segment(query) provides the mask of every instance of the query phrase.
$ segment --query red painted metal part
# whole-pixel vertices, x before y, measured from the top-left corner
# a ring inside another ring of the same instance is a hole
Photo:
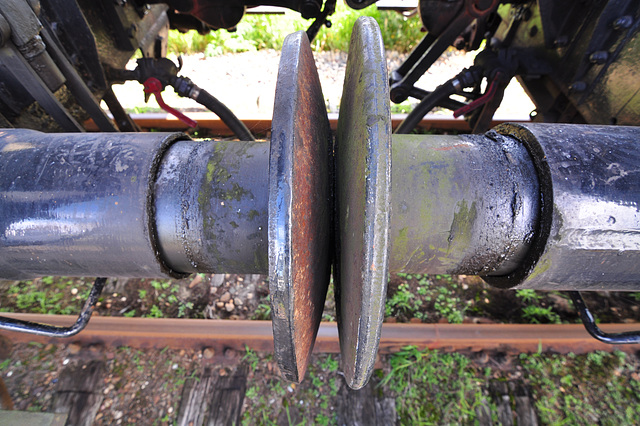
[[[152,94],[154,95],[159,106],[164,110],[173,115],[188,126],[193,128],[197,127],[198,123],[185,115],[179,111],[167,105],[163,100],[161,93],[163,89],[162,83],[156,78],[150,76],[144,83],[144,90],[145,94]]]

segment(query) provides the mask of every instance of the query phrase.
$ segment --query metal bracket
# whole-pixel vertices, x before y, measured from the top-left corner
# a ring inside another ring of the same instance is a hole
[[[107,278],[97,278],[94,283],[88,298],[83,307],[76,321],[72,326],[66,327],[55,326],[47,324],[21,320],[0,316],[0,329],[39,335],[50,337],[70,337],[78,333],[84,329],[90,320],[92,313],[106,282]]]
[[[573,301],[574,307],[578,310],[583,323],[588,333],[596,339],[608,344],[633,344],[640,343],[640,331],[633,331],[617,333],[607,333],[601,330],[596,324],[595,319],[585,303],[579,291],[569,291],[568,293]]]

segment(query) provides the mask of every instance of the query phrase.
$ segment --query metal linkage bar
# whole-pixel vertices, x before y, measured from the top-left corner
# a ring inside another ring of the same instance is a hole
[[[57,123],[64,131],[73,132],[71,131],[84,132],[83,127],[69,113],[55,96],[36,72],[31,67],[18,51],[11,45],[0,48],[0,62],[16,79],[22,83],[24,87],[29,93]]]
[[[106,278],[97,278],[94,283],[88,298],[83,307],[75,323],[69,327],[51,325],[43,323],[28,321],[0,316],[0,329],[49,337],[70,337],[75,335],[84,329],[87,325],[100,295],[106,283]]]
[[[594,317],[587,307],[580,293],[580,292],[574,291],[568,292],[572,299],[574,306],[580,314],[581,319],[588,333],[596,339],[608,344],[635,344],[640,343],[640,331],[630,331],[614,333],[608,333],[601,330],[596,324]]]

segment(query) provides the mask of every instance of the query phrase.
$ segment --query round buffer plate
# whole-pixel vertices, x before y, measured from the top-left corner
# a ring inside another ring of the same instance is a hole
[[[331,135],[325,104],[315,63],[306,33],[301,31],[286,37],[281,54],[276,88],[269,162],[269,216],[268,227],[269,249],[269,286],[271,300],[275,355],[281,370],[287,379],[300,382],[304,377],[320,323],[330,277],[333,234],[331,223],[333,212],[330,169],[332,161]]]
[[[365,386],[373,370],[380,338],[385,304],[388,269],[388,231],[390,219],[391,143],[391,125],[388,78],[383,42],[378,24],[371,17],[361,17],[356,21],[351,38],[335,146],[336,165],[337,259],[335,278],[337,316],[343,369],[348,385],[356,390]]]

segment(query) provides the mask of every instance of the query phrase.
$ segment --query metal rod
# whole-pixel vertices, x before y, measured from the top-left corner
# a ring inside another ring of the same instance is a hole
[[[608,344],[633,344],[640,343],[640,331],[630,331],[615,333],[607,333],[601,330],[597,325],[593,316],[587,307],[579,291],[569,291],[572,300],[575,308],[577,309],[587,332],[596,339]]]
[[[75,335],[84,329],[88,324],[95,306],[107,280],[106,278],[97,278],[94,283],[89,295],[77,319],[73,325],[67,327],[51,325],[46,323],[29,321],[0,316],[0,329],[44,336],[49,337],[70,337]]]
[[[181,134],[161,133],[127,134],[121,133],[86,134],[48,134],[27,130],[1,130],[0,136],[0,277],[8,279],[26,279],[44,275],[149,277],[165,277],[174,273],[164,263],[158,253],[153,215],[153,187],[160,161],[165,150],[175,141],[187,137]]]
[[[82,107],[91,117],[101,131],[108,132],[112,132],[117,131],[112,122],[102,109],[87,86],[84,81],[67,58],[56,42],[54,34],[47,24],[42,31],[42,36],[47,44],[53,60],[55,61],[66,80],[67,86]]]
[[[5,65],[7,70],[18,80],[29,93],[45,110],[56,122],[64,131],[84,132],[84,129],[66,109],[49,89],[35,71],[31,67],[28,63],[13,46],[8,45],[0,49],[0,61]]]

